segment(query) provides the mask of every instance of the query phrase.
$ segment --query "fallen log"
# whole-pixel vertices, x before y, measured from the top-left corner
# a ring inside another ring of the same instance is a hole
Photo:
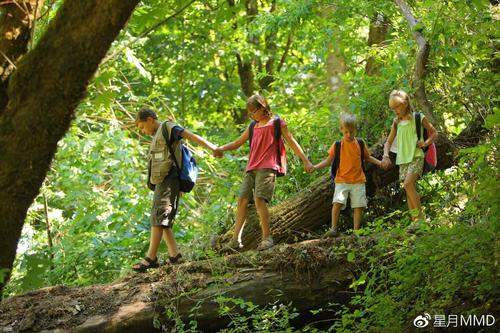
[[[230,320],[229,316],[220,316],[219,295],[233,299],[242,299],[263,306],[274,303],[291,304],[302,317],[297,322],[303,326],[312,309],[324,307],[329,303],[347,304],[352,293],[349,289],[360,263],[348,262],[347,253],[353,248],[371,248],[376,241],[375,237],[356,237],[352,236],[331,240],[317,240],[289,245],[284,244],[260,253],[254,251],[162,268],[153,273],[133,274],[115,283],[78,288],[59,286],[42,289],[4,300],[0,305],[0,332],[82,332],[138,332],[143,333],[160,331],[160,325],[165,330],[171,330],[174,324],[173,318],[165,313],[172,313],[185,324],[196,319],[198,329],[204,332],[219,330],[227,326]]]
[[[320,229],[330,225],[331,217],[331,202],[333,195],[333,188],[328,174],[324,174],[303,190],[291,198],[275,206],[270,208],[271,230],[275,242],[282,243],[293,243],[304,239],[304,235],[315,233]],[[386,187],[398,181],[398,172],[397,167],[385,172],[371,164],[366,167],[367,187],[367,198],[372,198]],[[445,136],[440,134],[436,143],[438,154],[438,161],[437,170],[444,170],[454,165],[457,151],[456,145]],[[243,250],[256,248],[262,238],[257,214],[253,211],[248,215],[242,235]],[[232,235],[232,229],[225,234],[213,241],[212,246],[220,249],[224,243],[229,241]],[[383,152],[383,144],[386,140],[382,140],[370,148],[372,155],[381,160]],[[467,139],[460,136],[462,141]]]

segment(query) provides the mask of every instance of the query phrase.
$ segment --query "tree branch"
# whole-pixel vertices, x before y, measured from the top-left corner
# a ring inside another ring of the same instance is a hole
[[[281,57],[278,65],[276,71],[278,73],[280,72],[284,64],[289,51],[293,40],[292,41],[293,31],[291,30],[288,35],[287,40],[284,51]]]
[[[412,11],[404,0],[394,0],[398,6],[401,13],[406,19],[416,41],[418,47],[414,75],[414,84],[416,87],[416,98],[422,110],[433,124],[438,128],[442,127],[440,123],[438,123],[431,104],[427,97],[425,85],[425,78],[427,74],[427,68],[430,49],[430,46],[428,42],[424,37],[420,29],[417,27],[418,21],[412,13]]]
[[[120,48],[108,57],[107,57],[102,61],[102,65],[103,65],[113,59],[127,48],[136,43],[140,39],[145,37],[155,30],[169,22],[172,19],[176,17],[198,0],[192,0],[189,2],[174,13],[162,20],[158,22],[151,27],[145,30],[138,35],[125,45]]]

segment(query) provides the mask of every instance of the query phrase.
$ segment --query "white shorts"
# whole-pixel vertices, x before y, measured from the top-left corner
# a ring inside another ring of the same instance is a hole
[[[367,207],[366,189],[364,183],[360,184],[355,184],[335,183],[335,190],[332,203],[338,203],[342,204],[342,210],[346,208],[347,200],[349,196],[351,200],[351,208],[356,208]]]

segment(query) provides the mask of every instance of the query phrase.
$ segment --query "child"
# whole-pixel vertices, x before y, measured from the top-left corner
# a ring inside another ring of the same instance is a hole
[[[279,158],[284,156],[284,148],[282,137],[286,139],[297,156],[303,161],[306,171],[311,172],[313,167],[301,148],[288,129],[284,120],[272,116],[270,107],[264,97],[256,94],[247,99],[247,112],[254,121],[237,140],[222,146],[216,150],[220,152],[237,149],[248,140],[250,145],[250,153],[243,183],[240,189],[237,210],[236,222],[233,237],[226,248],[235,249],[241,247],[241,234],[246,216],[249,201],[253,197],[260,220],[262,232],[262,241],[257,250],[265,250],[275,245],[270,234],[268,204],[271,200],[275,186],[275,179],[278,173],[282,172],[283,166]],[[275,131],[281,129],[282,136],[276,139]],[[253,133],[251,143],[249,139],[252,127]],[[278,124],[276,119],[280,120]],[[274,127],[279,125],[279,128]]]
[[[158,249],[163,236],[167,245],[170,263],[174,264],[179,262],[182,256],[179,252],[172,229],[174,219],[176,214],[180,194],[178,172],[170,152],[167,141],[161,129],[166,126],[168,138],[172,138],[172,150],[176,155],[174,147],[178,146],[180,140],[184,138],[189,139],[213,151],[216,156],[221,157],[221,153],[215,153],[216,146],[205,139],[185,129],[174,123],[167,121],[161,124],[155,112],[149,109],[142,109],[137,113],[136,124],[143,134],[153,136],[150,146],[148,157],[149,161],[147,186],[154,191],[153,205],[151,213],[151,234],[148,252],[144,259],[135,264],[132,269],[139,272],[143,272],[149,269],[159,267],[157,256]]]
[[[356,119],[354,115],[346,114],[341,114],[340,129],[343,135],[343,139],[339,142],[332,144],[328,152],[328,157],[318,164],[314,166],[315,170],[331,165],[332,161],[336,163],[332,169],[332,175],[335,181],[335,190],[333,198],[332,215],[332,227],[323,237],[334,237],[338,236],[338,221],[341,209],[345,209],[348,197],[351,197],[351,206],[354,211],[354,230],[360,229],[363,209],[367,204],[365,185],[366,179],[363,169],[362,162],[362,157],[367,161],[375,164],[380,167],[382,162],[371,156],[364,142],[360,139],[356,139],[355,135],[357,131],[356,124]],[[340,162],[336,157],[336,151],[339,152],[339,156]]]
[[[422,173],[424,162],[424,153],[423,149],[433,143],[437,137],[437,132],[424,115],[421,115],[421,121],[424,128],[427,129],[428,137],[426,141],[418,141],[416,130],[415,115],[412,111],[408,94],[401,90],[395,90],[391,92],[389,99],[389,106],[398,117],[394,118],[390,133],[384,146],[384,153],[382,161],[382,165],[384,169],[388,169],[392,165],[389,156],[389,151],[397,153],[396,160],[396,165],[399,165],[399,178],[406,192],[408,206],[411,211],[418,210],[418,216],[412,215],[414,221],[424,219],[419,195],[416,190],[416,182]]]

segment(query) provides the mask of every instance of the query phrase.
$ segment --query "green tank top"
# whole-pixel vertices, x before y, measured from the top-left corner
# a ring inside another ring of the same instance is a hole
[[[425,157],[422,149],[416,147],[417,139],[415,119],[414,113],[411,119],[404,121],[400,121],[397,126],[397,151],[396,164],[399,165],[408,163],[412,162],[414,158],[421,157]],[[421,118],[423,121],[424,116],[422,113]]]

